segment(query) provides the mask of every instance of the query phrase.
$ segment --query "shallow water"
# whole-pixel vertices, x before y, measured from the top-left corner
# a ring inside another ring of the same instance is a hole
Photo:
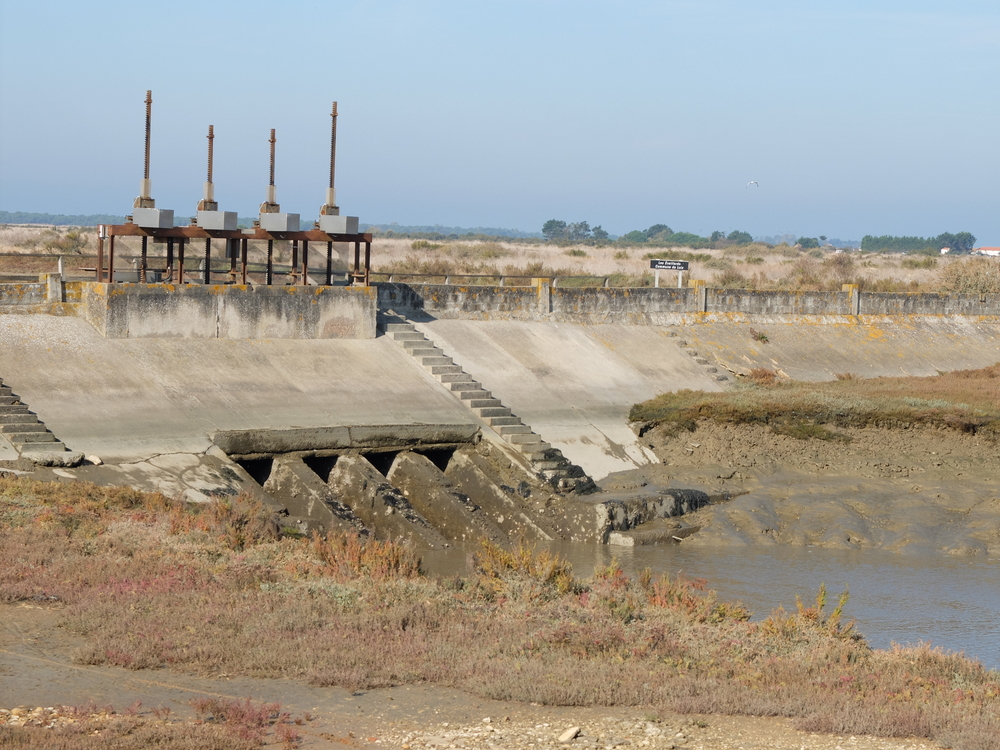
[[[808,604],[812,604],[821,583],[827,584],[829,609],[836,605],[837,595],[847,587],[851,595],[844,613],[873,647],[886,648],[892,643],[915,644],[922,641],[978,659],[988,668],[1000,670],[1000,560],[940,555],[903,555],[873,550],[835,550],[795,547],[752,548],[736,547],[698,548],[675,545],[626,548],[601,545],[561,543],[551,548],[573,564],[575,574],[585,577],[615,557],[629,574],[645,569],[706,579],[722,600],[740,600],[754,612],[754,620],[764,617],[779,605],[794,611],[797,594]],[[467,573],[467,550],[458,547],[440,552],[425,552],[424,564],[431,574],[451,575]]]

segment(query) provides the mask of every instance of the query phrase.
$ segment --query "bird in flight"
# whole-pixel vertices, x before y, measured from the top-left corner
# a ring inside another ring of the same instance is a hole
[[[759,189],[759,185],[757,181],[751,181],[747,183],[746,188],[749,188],[750,185],[756,185]]]

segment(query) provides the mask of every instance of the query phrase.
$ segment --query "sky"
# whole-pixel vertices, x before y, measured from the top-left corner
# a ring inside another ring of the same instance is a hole
[[[545,220],[586,221],[616,234],[658,223],[705,235],[715,230],[860,239],[864,234],[932,235],[970,230],[982,245],[1000,245],[1000,4],[995,0],[700,0],[645,2],[594,0],[403,0],[96,2],[0,0],[0,210],[72,214],[129,213],[142,177],[146,89],[153,95],[151,179],[156,206],[192,216],[203,189],[208,124],[215,125],[215,192],[221,209],[254,216],[267,193],[269,129],[277,129],[276,186],[281,209],[314,219],[326,196],[331,101],[339,102],[337,184],[341,212],[374,223],[502,227],[538,232]]]

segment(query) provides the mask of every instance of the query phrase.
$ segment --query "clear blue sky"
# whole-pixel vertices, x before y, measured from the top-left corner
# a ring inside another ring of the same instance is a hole
[[[0,0],[0,209],[59,213],[127,213],[140,187],[145,89],[153,89],[152,191],[158,206],[190,216],[202,194],[207,124],[215,124],[216,192],[221,208],[253,216],[266,193],[268,129],[277,128],[277,188],[281,208],[313,219],[323,201],[327,175],[330,102],[339,101],[338,197],[344,212],[372,222],[508,227],[537,232],[546,219],[585,220],[617,234],[656,223],[704,234],[718,229],[859,239],[864,234],[919,234],[972,231],[983,244],[1000,245],[1000,4],[995,0],[842,0],[692,0],[685,2],[608,2],[595,0],[258,2]]]

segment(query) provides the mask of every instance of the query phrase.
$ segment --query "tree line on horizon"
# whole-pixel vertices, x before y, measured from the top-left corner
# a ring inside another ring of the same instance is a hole
[[[881,236],[865,235],[862,240],[861,249],[868,252],[895,253],[908,252],[920,254],[937,255],[943,248],[949,248],[950,252],[962,254],[971,252],[975,245],[977,237],[966,231],[954,234],[946,232],[932,238],[928,238],[913,236],[897,236],[885,235]]]

